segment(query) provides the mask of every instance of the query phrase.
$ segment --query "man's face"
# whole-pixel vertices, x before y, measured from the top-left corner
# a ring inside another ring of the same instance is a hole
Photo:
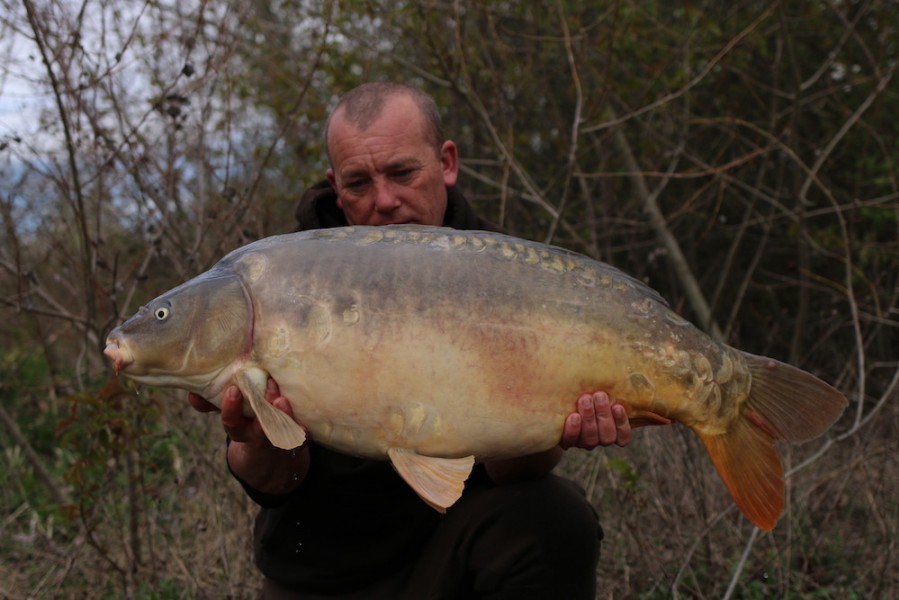
[[[326,175],[337,193],[337,202],[351,225],[379,225],[409,223],[438,226],[443,225],[447,201],[446,188],[455,184],[458,171],[458,150],[452,141],[443,142],[439,155],[424,133],[424,118],[412,99],[401,95],[388,99],[380,116],[366,130],[360,130],[343,118],[340,111],[333,116],[328,134],[329,148],[333,168]]]

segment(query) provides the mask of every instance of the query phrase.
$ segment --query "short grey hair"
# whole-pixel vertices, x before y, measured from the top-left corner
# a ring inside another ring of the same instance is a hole
[[[388,81],[376,81],[363,84],[349,91],[340,98],[337,105],[328,117],[325,128],[325,142],[330,162],[330,151],[327,138],[333,116],[342,110],[344,118],[357,128],[365,130],[382,114],[387,100],[393,97],[404,95],[409,97],[415,102],[424,118],[425,136],[439,155],[442,145],[445,140],[439,111],[435,102],[431,96],[416,88],[405,84]]]

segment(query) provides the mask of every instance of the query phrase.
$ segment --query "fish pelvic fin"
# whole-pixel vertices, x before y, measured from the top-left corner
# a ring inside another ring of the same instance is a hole
[[[258,368],[248,368],[238,372],[235,377],[235,382],[245,398],[249,400],[252,410],[259,422],[266,436],[274,446],[283,449],[292,449],[303,445],[306,440],[306,434],[303,428],[289,416],[276,408],[266,400],[265,393],[268,377],[268,373]]]
[[[741,416],[726,434],[710,435],[697,431],[707,450],[712,462],[738,507],[750,521],[764,531],[772,531],[783,511],[784,499],[784,479],[781,459],[774,445],[774,438],[747,419]]]
[[[464,487],[464,483],[469,476],[475,462],[473,456],[458,458],[440,458],[421,455],[410,449],[388,448],[388,456],[393,466],[400,475],[427,504],[442,514],[461,497]]]
[[[745,410],[746,416],[758,426],[774,437],[792,442],[806,441],[823,433],[839,418],[848,403],[846,396],[808,372],[775,360],[743,352],[743,356],[751,373],[752,381],[749,398]]]
[[[766,531],[772,530],[783,511],[784,479],[782,463],[774,444],[777,439],[795,442],[805,441],[824,433],[839,417],[849,402],[843,394],[809,373],[779,361],[742,352],[752,376],[749,396],[740,416],[726,433],[713,435],[696,431],[704,443],[714,465],[741,511],[758,527]]]

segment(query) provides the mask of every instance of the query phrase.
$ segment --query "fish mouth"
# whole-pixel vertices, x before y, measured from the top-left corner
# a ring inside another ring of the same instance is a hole
[[[108,338],[106,347],[103,354],[112,361],[114,369],[117,374],[126,368],[134,362],[132,353],[126,348],[121,346],[118,339]]]

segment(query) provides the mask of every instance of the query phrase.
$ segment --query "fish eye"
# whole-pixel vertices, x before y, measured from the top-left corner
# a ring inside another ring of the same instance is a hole
[[[155,309],[154,314],[155,318],[159,321],[163,321],[167,319],[170,313],[170,308],[163,306],[161,306]]]

